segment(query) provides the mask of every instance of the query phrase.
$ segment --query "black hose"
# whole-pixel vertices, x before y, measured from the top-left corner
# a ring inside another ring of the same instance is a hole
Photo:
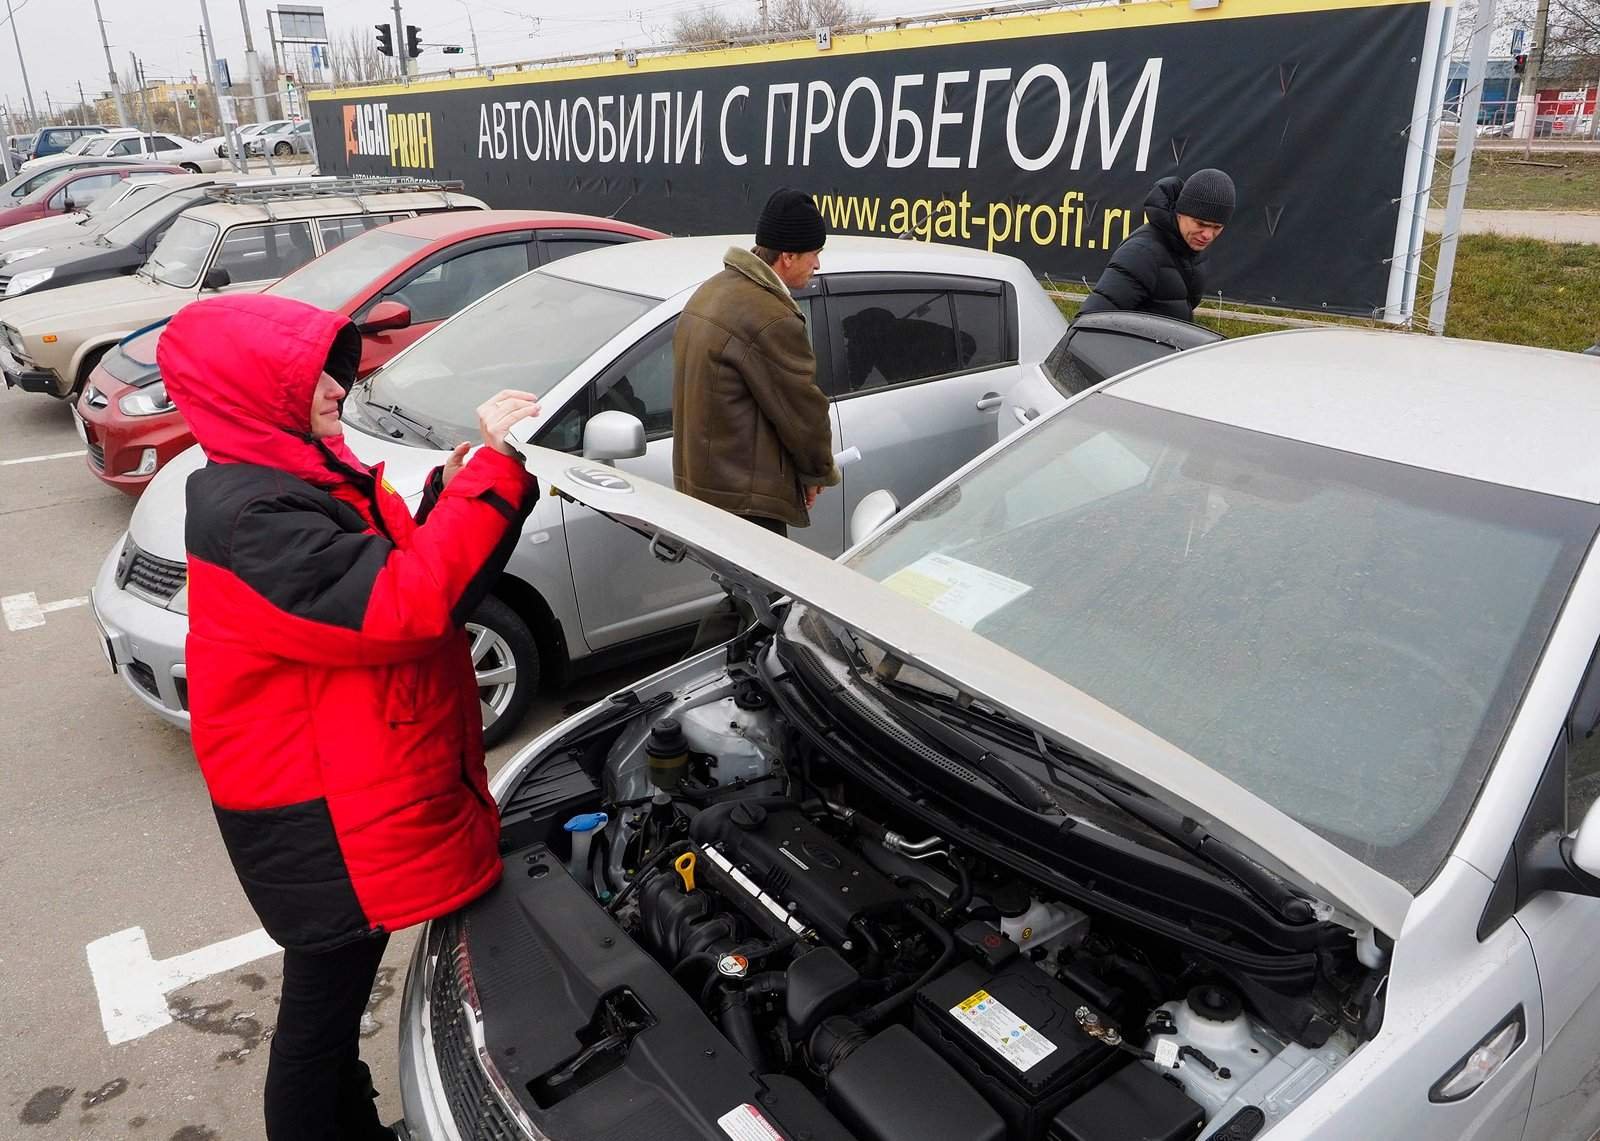
[[[723,1032],[739,1051],[745,1056],[757,1073],[764,1072],[762,1050],[753,1015],[745,995],[737,991],[727,991],[724,996],[719,1019]]]
[[[916,907],[907,907],[906,912],[926,930],[943,947],[935,963],[908,986],[890,995],[865,1011],[856,1019],[861,1025],[870,1027],[898,1009],[913,998],[915,994],[946,969],[956,956],[956,945],[951,935],[933,919]]]
[[[649,873],[670,859],[680,854],[690,846],[687,842],[679,841],[665,847],[645,861],[630,880],[626,883],[606,908],[608,914],[614,915],[632,894]]]
[[[879,974],[885,958],[882,947],[864,919],[858,916],[851,921],[850,928],[860,937],[867,948],[867,954],[863,966],[862,974],[873,975]]]
[[[946,852],[946,860],[956,872],[958,880],[957,892],[946,902],[949,913],[956,914],[963,912],[970,903],[973,896],[973,884],[968,870],[963,861],[952,852]]]

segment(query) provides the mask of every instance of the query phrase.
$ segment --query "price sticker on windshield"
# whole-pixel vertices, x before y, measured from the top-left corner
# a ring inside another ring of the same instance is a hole
[[[971,630],[981,621],[1031,590],[1030,586],[946,555],[926,555],[882,581],[884,586]]]

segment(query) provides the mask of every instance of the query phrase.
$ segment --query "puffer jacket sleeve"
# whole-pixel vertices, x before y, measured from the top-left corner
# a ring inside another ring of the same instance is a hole
[[[288,491],[256,497],[238,513],[221,557],[230,571],[270,608],[251,625],[251,638],[261,649],[283,659],[327,666],[390,664],[426,655],[465,621],[503,568],[537,496],[537,484],[515,459],[484,447],[443,490],[405,549],[380,534],[349,532],[308,497]],[[197,551],[191,540],[191,564]]]
[[[1153,294],[1159,268],[1146,244],[1130,240],[1122,244],[1113,255],[1079,312],[1084,314],[1108,311],[1133,311],[1141,309]]]
[[[803,320],[797,315],[787,315],[762,327],[752,343],[742,346],[738,340],[730,342],[730,349],[740,355],[733,361],[759,407],[777,431],[781,443],[795,461],[802,483],[813,486],[835,486],[842,478],[834,463],[828,399],[815,383],[815,359]]]

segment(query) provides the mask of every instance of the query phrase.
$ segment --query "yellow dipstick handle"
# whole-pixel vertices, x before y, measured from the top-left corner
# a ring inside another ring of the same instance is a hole
[[[696,864],[696,855],[692,852],[686,852],[675,860],[673,865],[683,881],[685,892],[692,892],[695,888],[694,872]]]

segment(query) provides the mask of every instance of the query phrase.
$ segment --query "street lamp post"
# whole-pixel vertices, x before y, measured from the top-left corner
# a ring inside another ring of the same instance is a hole
[[[6,0],[7,16],[12,28],[21,74],[23,80],[30,119],[35,121],[36,126],[38,117],[35,107],[22,50],[12,7],[12,0]]]
[[[469,26],[469,31],[474,60],[474,69],[481,69],[479,50],[471,9],[466,0],[459,0],[465,9]]]

